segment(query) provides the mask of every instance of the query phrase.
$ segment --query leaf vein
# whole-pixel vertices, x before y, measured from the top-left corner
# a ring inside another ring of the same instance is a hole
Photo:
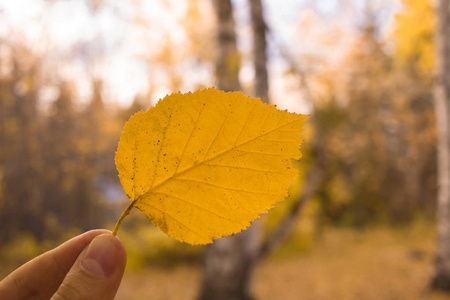
[[[269,110],[267,115],[263,123],[262,123],[261,127],[258,132],[258,134],[262,134],[261,133],[263,130],[267,122],[272,114],[272,112],[273,111]]]
[[[253,151],[238,149],[236,149],[236,151],[245,153],[260,154],[264,155],[279,156],[293,156],[295,157],[300,154],[300,152],[294,153],[272,153],[257,151]]]
[[[205,158],[208,157],[209,152],[213,145],[217,139],[219,135],[219,134],[223,128],[223,127],[226,122],[230,112],[228,109],[227,113],[222,122],[221,125],[218,130],[217,133],[209,146],[204,156]]]
[[[205,236],[200,234],[198,230],[193,230],[193,229],[182,222],[177,218],[168,213],[161,210],[153,205],[150,204],[145,202],[140,202],[140,204],[142,204],[151,208],[158,211],[164,215],[172,219],[176,222],[180,224],[198,236],[204,239],[205,237]],[[207,237],[208,239],[210,238],[208,237]]]
[[[279,132],[294,133],[294,132],[298,133],[296,132],[300,133],[302,132],[302,128],[297,129],[299,130],[279,130]],[[286,124],[284,125],[288,125],[290,124]]]
[[[257,104],[256,100],[254,103],[254,104],[250,110],[242,127],[241,130],[236,139],[232,145],[235,146],[237,142],[241,136],[244,131],[245,128],[250,118],[250,116],[255,108]]]
[[[205,181],[195,179],[187,178],[173,178],[173,180],[184,181],[194,182],[207,185],[213,187],[220,189],[228,190],[233,191],[248,193],[256,194],[269,195],[275,195],[275,194],[267,192],[254,191],[250,190],[239,189],[223,186],[218,185],[214,183],[210,183]]]
[[[131,193],[133,199],[129,199],[132,201],[134,201],[136,196],[136,182],[137,181],[133,180],[133,185]],[[138,136],[136,136],[134,140],[133,156],[132,157],[136,158],[137,156],[137,144]],[[135,158],[132,165],[133,171],[132,179],[133,178],[135,178],[136,174],[136,166],[137,162]],[[141,118],[138,118],[137,123],[137,130],[139,133],[139,127],[141,123]]]
[[[178,170],[178,169],[181,164],[187,148],[190,141],[196,129],[202,113],[204,109],[205,105],[203,105],[200,110],[198,114],[197,118],[191,130],[188,138],[185,144],[182,152],[178,163],[176,167],[172,176],[174,176]]]
[[[229,165],[213,164],[205,163],[205,165],[213,167],[219,167],[230,168],[247,170],[259,172],[264,172],[276,174],[284,174],[288,175],[290,173],[286,172],[277,171],[269,170],[259,169],[247,167],[233,165]]]
[[[298,141],[293,139],[291,140],[283,140],[279,139],[281,140],[274,139],[276,140],[270,139],[260,139],[260,140],[268,142],[274,142],[279,143],[277,142],[290,143],[295,143]]]
[[[166,140],[166,136],[167,130],[169,127],[172,117],[172,116],[170,113],[168,116],[167,123],[163,130],[163,136],[161,140],[161,145],[158,150],[157,160],[155,165],[154,167],[154,171],[155,173],[152,182],[150,186],[153,187],[155,181],[157,176],[156,172],[157,172],[159,164],[160,164],[160,158],[164,145],[164,141]]]
[[[155,191],[151,193],[154,194],[165,195],[175,199],[196,207],[201,210],[203,210],[220,218],[234,223],[242,225],[241,223],[237,221],[230,218],[228,218],[219,214],[215,212],[198,205],[185,199],[162,192],[155,192]]]
[[[177,179],[177,177],[182,175],[202,164],[204,164],[230,152],[234,150],[238,151],[237,150],[237,147],[240,147],[256,140],[262,137],[278,130],[283,127],[288,126],[294,123],[298,122],[298,120],[294,120],[287,123],[262,134],[251,139],[238,145],[235,145],[226,150],[216,154],[216,155],[199,163],[193,165],[177,173],[175,173],[170,177],[149,189],[144,195],[148,193],[150,193],[155,189],[162,186],[171,180]],[[283,156],[287,156],[291,154],[286,154]],[[298,153],[294,155],[297,157]]]

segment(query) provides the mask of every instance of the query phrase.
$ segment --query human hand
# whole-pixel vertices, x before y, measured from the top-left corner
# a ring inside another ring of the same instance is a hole
[[[20,267],[0,282],[0,299],[19,300],[29,299],[76,300],[105,300],[114,299],[121,281],[126,266],[126,251],[121,241],[106,230],[93,230],[80,235],[64,243],[58,247],[39,256]]]

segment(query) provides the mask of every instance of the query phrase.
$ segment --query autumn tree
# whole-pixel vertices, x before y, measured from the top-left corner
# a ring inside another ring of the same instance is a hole
[[[44,60],[24,45],[12,41],[2,45],[4,50],[2,60],[7,68],[3,69],[0,78],[0,166],[2,173],[0,179],[2,205],[0,211],[0,222],[3,228],[0,232],[0,239],[5,242],[17,237],[19,232],[28,232],[38,239],[58,238],[69,230],[77,228],[85,230],[101,226],[103,220],[102,215],[97,213],[102,202],[102,196],[97,185],[101,175],[116,179],[113,158],[120,126],[111,126],[111,120],[103,110],[98,88],[93,93],[93,102],[83,111],[76,106],[77,96],[71,83],[60,78],[54,73],[50,79],[42,74]],[[48,87],[54,91],[55,99],[45,99],[49,104],[47,109],[43,109],[40,102],[41,91]]]
[[[348,49],[331,64],[318,56],[315,61],[322,59],[322,65],[309,74],[309,81],[311,88],[313,114],[309,123],[312,129],[312,140],[304,147],[313,149],[306,151],[305,160],[313,166],[318,152],[324,161],[324,175],[315,198],[319,205],[319,224],[342,224],[360,227],[372,222],[406,223],[421,215],[431,215],[434,208],[434,120],[427,72],[418,65],[412,66],[407,64],[416,64],[416,60],[405,59],[402,55],[393,55],[387,49],[386,41],[392,44],[392,38],[396,39],[401,29],[393,36],[385,37],[380,34],[380,26],[377,22],[376,11],[367,11],[365,24],[355,32],[351,32],[351,43],[344,43]],[[337,41],[346,39],[340,36]],[[305,82],[300,77],[298,82]]]
[[[232,236],[216,240],[205,248],[203,279],[199,299],[234,299],[238,300],[253,299],[251,292],[251,282],[255,267],[264,258],[285,238],[302,206],[311,195],[316,185],[317,176],[314,175],[309,187],[305,189],[295,202],[291,209],[271,234],[264,238],[260,222],[256,220],[247,230]],[[239,54],[237,50],[235,29],[232,6],[230,1],[214,1],[218,23],[218,52],[216,66],[217,85],[219,89],[229,90],[235,90],[240,88],[238,77],[239,67]],[[264,20],[263,7],[260,0],[250,0],[251,16],[253,39],[253,64],[256,73],[253,93],[267,103],[269,102],[269,85],[267,67],[266,40],[267,26]]]
[[[260,224],[253,224],[250,228],[236,235],[216,240],[205,248],[203,278],[199,299],[251,299],[251,280],[260,244],[261,234]],[[240,90],[239,76],[240,62],[240,55],[237,49],[236,41],[235,24],[233,16],[233,9],[230,1],[220,1],[213,1],[218,21],[217,28],[218,32],[217,41],[218,52],[216,60],[216,75],[218,88],[227,91]],[[262,16],[261,1],[252,1],[252,22],[255,42],[262,47],[257,49],[253,59],[258,68],[257,83],[255,87],[255,92],[266,101],[268,101],[268,88],[265,47],[265,26]]]
[[[0,211],[0,222],[2,226],[0,233],[0,240],[7,241],[11,239],[19,232],[29,230],[38,237],[42,237],[43,227],[40,218],[43,209],[39,183],[40,173],[42,169],[38,136],[41,122],[38,112],[37,99],[40,66],[39,61],[24,45],[4,42],[1,45],[3,52],[2,63],[9,72],[3,72],[0,76],[0,168],[2,172],[2,207]]]
[[[77,173],[76,169],[80,167],[80,163],[76,143],[77,127],[76,117],[74,109],[74,93],[73,88],[68,82],[62,82],[59,87],[59,94],[56,100],[52,104],[41,135],[43,151],[43,162],[47,170],[42,179],[44,188],[45,198],[43,221],[46,227],[44,231],[49,233],[48,237],[55,238],[59,236],[66,227],[80,225],[74,222],[74,217],[77,218],[74,212],[78,211],[77,204],[74,200],[74,188],[76,185]]]
[[[397,65],[409,73],[422,78],[422,80],[429,81],[433,71],[434,59],[435,55],[433,39],[434,34],[433,31],[436,15],[430,0],[402,0],[403,8],[395,17],[395,30],[392,37],[395,41],[396,46],[394,56]],[[419,18],[422,22],[416,22]]]
[[[253,237],[249,231],[245,231],[234,236],[216,240],[212,244],[205,247],[204,260],[203,280],[201,289],[199,299],[203,300],[212,299],[250,299],[249,281],[250,279],[250,264],[252,264],[251,251],[250,247]],[[239,77],[240,63],[240,55],[237,49],[236,41],[235,24],[231,1],[227,0],[214,0],[214,7],[217,18],[217,47],[216,68],[217,88],[226,91],[240,91]]]
[[[109,110],[105,102],[104,89],[103,80],[93,77],[91,80],[91,87],[92,95],[89,103],[85,109],[79,114],[80,121],[79,127],[80,133],[77,137],[78,144],[77,146],[80,158],[80,165],[85,167],[80,170],[80,184],[86,185],[87,194],[84,195],[79,208],[84,210],[83,221],[79,226],[85,230],[103,224],[104,218],[98,215],[98,211],[105,207],[102,193],[109,185],[118,184],[113,161],[118,135],[120,131],[120,120],[114,119],[115,115],[115,111]]]

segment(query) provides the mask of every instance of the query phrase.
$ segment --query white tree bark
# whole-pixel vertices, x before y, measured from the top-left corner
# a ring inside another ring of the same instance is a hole
[[[217,88],[226,91],[239,91],[241,88],[239,81],[240,61],[240,57],[236,43],[235,22],[234,22],[232,6],[230,0],[213,0],[213,2],[217,18],[217,50],[215,72],[216,72]]]
[[[253,299],[251,292],[251,281],[254,270],[259,261],[269,253],[285,238],[302,207],[312,194],[320,177],[320,168],[308,175],[307,186],[299,197],[297,203],[282,221],[275,231],[267,240],[263,241],[261,225],[259,221],[254,221],[252,226],[240,233],[230,237],[216,240],[205,248],[204,261],[203,280],[199,300],[248,300]],[[240,88],[238,80],[239,65],[237,64],[239,56],[237,51],[232,8],[230,0],[214,0],[218,22],[218,54],[216,64],[217,88],[228,91],[236,90]],[[261,0],[250,0],[254,46],[255,89],[253,94],[267,103],[269,102],[269,92],[266,49],[266,35],[267,29],[263,16],[263,9]]]
[[[252,227],[238,234],[220,239],[215,240],[212,245],[206,245],[204,254],[203,279],[199,297],[200,300],[251,300],[250,281],[253,268],[254,257],[257,252],[254,248],[259,244],[258,240],[257,227]],[[240,67],[240,57],[238,52],[236,43],[235,24],[233,17],[233,12],[230,0],[213,0],[218,23],[218,29],[217,44],[218,51],[216,59],[216,68],[217,88],[221,90],[230,91],[235,91],[240,90],[239,78],[238,78]]]
[[[251,18],[253,37],[253,63],[255,71],[254,96],[261,99],[264,103],[269,103],[269,89],[267,65],[266,44],[266,26],[263,15],[263,9],[261,0],[249,0],[250,4]]]
[[[449,26],[449,0],[439,0],[437,8],[437,21],[435,39],[436,44],[435,67],[435,83],[434,90],[435,110],[438,134],[438,142],[437,147],[438,157],[437,161],[438,175],[438,235],[437,254],[435,268],[435,274],[433,280],[433,287],[437,289],[450,290],[450,158],[449,115],[449,91],[448,87],[449,81],[449,40],[448,36]]]

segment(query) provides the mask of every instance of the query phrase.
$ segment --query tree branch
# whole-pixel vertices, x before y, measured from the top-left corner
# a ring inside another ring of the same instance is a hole
[[[315,166],[308,174],[306,179],[304,183],[304,187],[301,194],[297,198],[295,203],[291,209],[278,226],[272,233],[263,243],[260,248],[256,259],[261,259],[265,257],[284,240],[292,227],[301,210],[304,205],[311,197],[316,190],[318,186],[322,179],[323,169],[320,160],[316,160]]]

